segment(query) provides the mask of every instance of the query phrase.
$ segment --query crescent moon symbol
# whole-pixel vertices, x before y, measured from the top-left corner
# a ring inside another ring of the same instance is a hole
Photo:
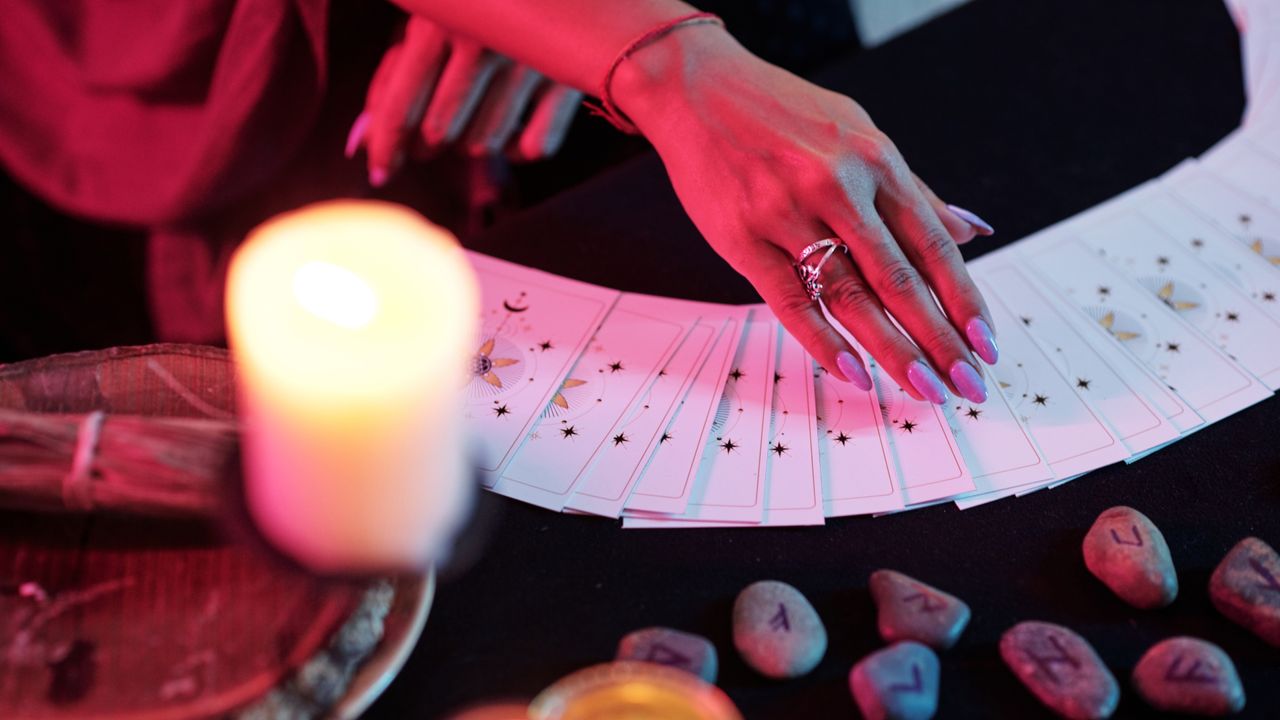
[[[503,301],[503,306],[508,312],[515,313],[521,313],[526,311],[530,308],[526,305],[520,308],[518,305],[525,297],[526,293],[522,292],[518,297],[515,304],[509,301]]]

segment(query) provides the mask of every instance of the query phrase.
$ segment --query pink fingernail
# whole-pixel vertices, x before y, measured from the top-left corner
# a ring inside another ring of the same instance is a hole
[[[344,153],[346,158],[352,159],[362,142],[372,116],[366,111],[359,114],[352,125],[347,138]]]
[[[387,182],[388,176],[386,170],[379,168],[374,168],[369,173],[369,182],[372,187],[376,188],[380,188]]]
[[[862,391],[870,391],[872,387],[872,380],[861,362],[849,352],[843,351],[837,354],[836,361],[837,367],[850,383]]]
[[[988,223],[975,213],[959,206],[948,204],[947,208],[963,220],[975,228],[979,235],[988,236],[994,234],[994,228]]]
[[[982,378],[975,368],[965,361],[956,361],[951,368],[949,374],[954,386],[965,399],[978,404],[984,403],[987,398],[987,392],[985,384]]]
[[[917,360],[911,363],[907,369],[907,376],[914,388],[927,400],[935,404],[944,404],[947,399],[947,389],[935,372],[922,362]]]
[[[974,317],[966,326],[966,335],[974,351],[989,365],[994,365],[998,362],[999,352],[992,330],[985,320],[980,317]]]

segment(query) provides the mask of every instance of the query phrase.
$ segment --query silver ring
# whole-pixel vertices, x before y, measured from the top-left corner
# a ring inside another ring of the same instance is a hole
[[[800,279],[810,300],[816,302],[820,299],[824,287],[821,281],[821,268],[832,255],[838,250],[848,252],[847,246],[839,238],[826,238],[811,244],[803,249],[798,256],[795,266]],[[817,250],[828,249],[819,259],[816,264],[810,265],[805,263]]]

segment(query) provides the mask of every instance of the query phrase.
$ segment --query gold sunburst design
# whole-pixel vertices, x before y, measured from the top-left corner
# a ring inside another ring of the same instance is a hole
[[[494,388],[500,389],[504,387],[502,380],[493,370],[510,366],[520,362],[514,358],[492,358],[496,339],[492,337],[481,345],[473,360],[472,370],[473,375],[480,378]]]
[[[553,404],[563,409],[568,410],[569,406],[568,400],[563,396],[563,391],[584,385],[588,381],[570,378],[565,380],[560,389],[555,395],[552,400]]]
[[[1280,266],[1280,256],[1268,256],[1264,251],[1263,240],[1259,238],[1253,241],[1250,246],[1253,251],[1259,255],[1263,256],[1270,264]]]
[[[1122,341],[1128,341],[1140,337],[1139,333],[1124,331],[1118,331],[1113,329],[1115,322],[1115,312],[1107,312],[1099,321],[1102,327],[1118,339]]]
[[[1157,292],[1159,299],[1174,310],[1179,311],[1194,309],[1200,307],[1199,303],[1189,301],[1173,300],[1174,288],[1174,283],[1171,280],[1162,286]]]

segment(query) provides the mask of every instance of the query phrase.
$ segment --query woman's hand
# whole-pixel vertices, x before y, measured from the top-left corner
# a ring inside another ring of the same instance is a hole
[[[986,400],[986,389],[970,349],[991,364],[998,360],[988,309],[967,273],[956,244],[992,230],[969,211],[948,207],[913,175],[894,146],[854,100],[818,87],[749,54],[721,29],[705,25],[682,28],[634,54],[620,65],[611,85],[615,101],[659,151],[682,205],[714,249],[753,284],[784,325],[829,372],[867,390],[871,382],[856,351],[807,296],[793,265],[801,250],[820,239],[836,237],[848,244],[849,254],[837,252],[822,266],[823,305],[912,397],[944,403],[944,385],[974,403]]]
[[[411,16],[401,37],[386,52],[370,86],[364,111],[357,119],[349,136],[346,151],[351,158],[362,144],[366,148],[370,183],[380,187],[410,156],[423,159],[456,142],[471,156],[504,154],[516,161],[531,161],[554,155],[560,148],[583,97],[578,91],[550,80],[535,71],[495,53],[420,16]]]

